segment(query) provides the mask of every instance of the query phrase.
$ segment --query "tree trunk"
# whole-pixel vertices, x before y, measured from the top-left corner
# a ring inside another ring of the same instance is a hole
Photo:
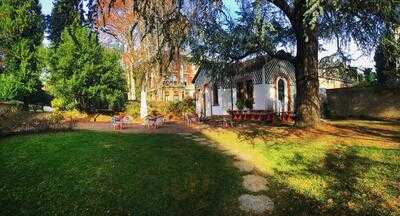
[[[231,77],[230,80],[230,92],[231,106],[231,110],[232,112],[234,107],[233,100],[233,77]]]
[[[296,116],[296,126],[301,127],[314,127],[318,125],[320,121],[320,107],[319,88],[318,65],[318,32],[317,27],[308,27],[301,23],[297,29],[297,45],[296,68],[296,104],[295,108]]]
[[[147,98],[147,78],[146,76],[143,82],[142,80],[141,91],[140,109],[140,118],[143,119],[148,115]]]

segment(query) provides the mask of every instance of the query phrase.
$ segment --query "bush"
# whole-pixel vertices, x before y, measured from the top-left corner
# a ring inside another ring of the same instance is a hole
[[[177,116],[183,116],[186,114],[194,113],[195,111],[195,103],[194,99],[190,98],[187,98],[182,101],[172,102],[168,104],[167,110],[168,112]]]
[[[237,109],[241,111],[242,110],[244,109],[245,104],[245,100],[241,98],[236,101],[236,105]]]
[[[88,28],[73,24],[65,29],[62,35],[60,44],[51,48],[48,57],[48,70],[49,74],[48,87],[49,91],[54,97],[52,105],[60,110],[67,110],[76,109],[82,112],[91,113],[96,113],[105,110],[109,110],[117,112],[121,111],[125,107],[126,97],[126,88],[123,71],[120,62],[120,58],[117,52],[101,47],[97,40],[96,35]]]
[[[0,122],[0,134],[24,133],[31,132],[51,131],[64,130],[69,130],[76,126],[74,121],[65,121],[63,115],[59,113],[44,114],[44,113],[39,114],[26,111],[19,110],[14,112],[8,112],[5,118],[2,118]]]
[[[132,118],[136,118],[140,116],[140,102],[136,101],[132,102],[130,102],[125,108],[125,113],[128,115],[134,117]]]

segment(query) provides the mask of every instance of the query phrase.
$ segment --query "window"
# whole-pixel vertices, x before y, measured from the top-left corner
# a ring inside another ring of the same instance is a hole
[[[283,80],[281,79],[279,79],[278,84],[278,100],[282,102],[284,102],[285,92],[285,84]]]
[[[253,82],[252,80],[249,80],[245,81],[237,82],[237,99],[249,99],[247,100],[253,101],[253,97],[254,87]]]
[[[214,106],[218,106],[219,105],[218,90],[218,86],[219,85],[215,84],[214,83],[212,91],[213,95],[213,104]]]
[[[237,98],[238,100],[243,99],[245,99],[244,89],[243,82],[239,82],[235,85],[237,85]]]
[[[253,81],[251,80],[247,80],[246,83],[246,99],[251,100],[249,101],[253,102],[253,94],[254,88]]]

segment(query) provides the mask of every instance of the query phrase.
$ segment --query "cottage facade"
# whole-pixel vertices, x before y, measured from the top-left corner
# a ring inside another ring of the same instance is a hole
[[[263,57],[262,61],[255,59],[247,61],[241,73],[235,74],[231,80],[227,79],[223,81],[215,82],[212,81],[207,70],[200,68],[194,78],[193,81],[195,87],[196,109],[197,114],[201,116],[227,115],[229,110],[238,110],[237,103],[238,100],[247,100],[252,102],[252,110],[267,110],[277,112],[293,112],[296,93],[296,86],[295,69],[293,65],[288,61]],[[320,78],[320,88],[325,89],[345,87],[347,84],[338,80],[332,80],[325,78]]]

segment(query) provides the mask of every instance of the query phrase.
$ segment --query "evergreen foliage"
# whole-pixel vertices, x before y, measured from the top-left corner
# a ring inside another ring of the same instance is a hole
[[[374,60],[375,58],[377,77],[377,84],[380,86],[400,86],[400,38],[396,38],[394,34],[390,34],[383,36],[376,50]]]
[[[42,86],[39,78],[41,69],[37,54],[37,50],[43,40],[44,20],[38,0],[15,1],[13,0],[2,0],[0,3],[0,53],[0,64],[2,64],[0,68],[0,100],[20,100],[29,103],[32,98],[40,91]]]
[[[96,35],[87,28],[75,23],[64,30],[59,45],[51,48],[49,56],[49,71],[50,75],[49,86],[49,90],[55,98],[52,102],[52,105],[64,110],[76,109],[90,113],[103,109],[119,110],[124,106],[126,89],[121,66],[119,62],[119,56],[114,52],[103,48],[97,43]]]
[[[80,22],[82,24],[84,23],[85,19],[83,7],[83,0],[56,0],[54,3],[54,7],[51,14],[49,21],[49,29],[48,27],[49,38],[54,44],[58,44],[60,42],[62,33],[66,27],[72,24],[76,21]]]

